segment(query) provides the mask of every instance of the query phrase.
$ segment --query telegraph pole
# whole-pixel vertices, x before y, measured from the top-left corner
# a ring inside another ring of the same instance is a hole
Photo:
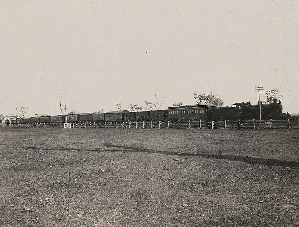
[[[265,89],[261,86],[256,86],[255,88],[255,92],[258,92],[258,96],[259,108],[259,117],[261,119],[259,119],[261,123],[261,120],[262,116],[261,118],[262,109],[260,95],[260,91],[264,90]]]

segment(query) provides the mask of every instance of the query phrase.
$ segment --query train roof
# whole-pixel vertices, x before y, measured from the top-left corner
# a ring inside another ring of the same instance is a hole
[[[178,109],[189,109],[204,108],[206,109],[210,106],[206,105],[202,105],[198,104],[196,105],[189,105],[175,106],[169,107],[167,108],[171,110]]]

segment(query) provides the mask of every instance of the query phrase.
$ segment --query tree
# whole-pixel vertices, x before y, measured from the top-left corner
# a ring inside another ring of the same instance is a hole
[[[160,109],[160,108],[164,102],[165,97],[159,98],[157,94],[157,93],[154,94],[155,98],[155,101],[144,101],[145,104],[143,108],[142,106],[142,109],[147,110],[149,110]]]
[[[155,104],[149,101],[144,101],[145,105],[144,109],[147,110],[153,110],[155,106]]]
[[[17,116],[15,117],[24,118],[25,116],[25,115],[27,112],[29,108],[27,107],[16,107],[15,110],[16,108]]]
[[[122,110],[122,107],[120,102],[118,103],[116,103],[117,110],[120,111]]]
[[[137,111],[137,112],[143,109],[144,108],[135,104],[130,104],[129,109],[129,111]]]
[[[97,112],[94,112],[99,114],[101,113],[104,113],[104,109],[103,108],[101,109]]]
[[[164,101],[165,97],[159,98],[157,94],[158,93],[155,93],[155,97],[156,101],[154,105],[156,109],[157,107],[158,111],[161,107],[163,103],[164,105]]]
[[[208,94],[197,94],[195,91],[194,94],[194,98],[197,103],[201,105],[213,105],[217,107],[222,107],[224,102],[220,99],[220,97],[214,95],[212,92]]]
[[[271,104],[272,103],[273,103],[278,100],[283,96],[278,94],[280,93],[279,92],[277,88],[274,88],[274,89],[266,91],[265,93],[267,97],[267,101],[266,102]]]
[[[173,106],[176,107],[182,106],[182,102],[177,102],[179,103],[174,103]]]

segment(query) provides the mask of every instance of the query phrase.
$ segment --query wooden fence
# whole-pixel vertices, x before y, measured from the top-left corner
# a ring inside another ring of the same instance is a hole
[[[159,129],[163,128],[184,129],[190,129],[194,128],[199,129],[250,129],[254,130],[265,129],[299,129],[299,119],[293,120],[288,120],[263,120],[261,121],[257,120],[235,121],[231,121],[227,120],[223,121],[190,121],[182,121],[178,122],[164,121],[156,121],[124,122],[105,122],[100,124],[96,123],[73,124],[71,127],[74,128],[111,128],[144,129]]]
[[[187,120],[178,122],[166,121],[146,121],[132,122],[128,121],[124,122],[103,122],[99,123],[91,122],[81,123],[41,124],[27,124],[13,125],[9,127],[53,127],[76,128],[110,128],[145,129],[161,129],[165,128],[174,129],[248,129],[252,130],[267,129],[299,129],[299,119],[288,119],[286,120],[260,120],[233,121],[227,120],[221,121]]]

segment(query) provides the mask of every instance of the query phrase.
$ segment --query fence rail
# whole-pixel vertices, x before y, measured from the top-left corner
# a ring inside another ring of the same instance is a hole
[[[114,122],[91,123],[87,124],[72,124],[71,128],[72,127],[77,128],[123,128],[132,129],[136,128],[141,129],[167,128],[178,129],[189,129],[193,128],[202,129],[250,129],[254,130],[265,129],[299,129],[299,120],[257,120],[235,121],[226,120],[224,121],[206,121],[200,120],[194,121],[182,121],[178,122],[166,121],[150,121]]]
[[[76,128],[123,128],[132,129],[136,128],[141,129],[159,129],[163,128],[178,129],[190,129],[194,128],[199,129],[249,129],[253,130],[268,129],[299,129],[299,119],[288,119],[286,120],[257,120],[235,121],[230,120],[218,121],[190,120],[181,121],[177,122],[167,121],[141,121],[111,122],[91,122],[81,123],[41,124],[35,124],[31,125],[27,124],[21,125],[17,125],[14,127],[53,127]]]

